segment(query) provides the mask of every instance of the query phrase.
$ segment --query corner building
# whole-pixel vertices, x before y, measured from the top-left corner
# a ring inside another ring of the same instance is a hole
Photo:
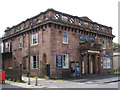
[[[57,77],[74,76],[75,72],[76,72],[75,68],[79,66],[81,76],[86,75],[92,74],[111,73],[113,72],[113,51],[112,40],[116,36],[112,35],[112,28],[104,25],[99,24],[95,22],[94,22],[87,17],[80,17],[74,16],[54,10],[55,9],[49,9],[44,12],[42,12],[38,15],[24,21],[10,28],[8,27],[5,31],[5,35],[2,39],[3,43],[2,49],[3,47],[3,65],[4,69],[13,68],[19,68],[20,64],[22,64],[22,69],[24,74],[29,72],[31,76],[37,76],[35,75],[42,76],[46,71],[44,66],[49,65],[49,69],[51,69],[47,71],[47,75],[49,72],[51,78]]]

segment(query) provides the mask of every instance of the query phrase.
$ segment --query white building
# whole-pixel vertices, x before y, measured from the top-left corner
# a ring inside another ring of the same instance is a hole
[[[119,69],[120,69],[120,49],[114,49],[113,52],[113,68],[114,70]]]

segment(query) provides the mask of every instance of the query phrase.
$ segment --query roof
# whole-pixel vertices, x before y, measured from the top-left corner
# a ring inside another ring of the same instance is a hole
[[[91,22],[94,22],[86,16],[82,16],[84,17],[80,17],[80,19]]]
[[[42,14],[47,13],[49,11],[51,11],[63,14],[64,15],[70,16],[76,18],[80,19],[84,21],[91,22],[89,23],[94,23],[105,27],[113,29],[111,28],[113,27],[109,27],[98,23],[94,22],[86,16],[81,17],[75,16],[61,12],[55,10],[51,8],[47,9],[46,11],[42,12],[37,15],[27,19],[24,21],[23,21],[20,23],[16,25],[11,27],[10,29],[9,27],[9,30],[12,29],[12,28],[17,26],[21,24],[22,23],[27,22],[25,21],[31,20]],[[7,31],[6,29],[5,31]]]

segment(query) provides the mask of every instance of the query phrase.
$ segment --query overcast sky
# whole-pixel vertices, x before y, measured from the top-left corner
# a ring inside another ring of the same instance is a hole
[[[113,41],[116,42],[118,42],[118,1],[120,0],[0,0],[0,38],[4,33],[4,29],[5,31],[6,27],[12,27],[14,25],[19,24],[19,23],[40,13],[41,12],[43,12],[49,8],[52,8],[58,11],[62,12],[76,16],[82,17],[80,16],[86,16],[88,17],[95,22],[108,26],[111,26],[113,29],[113,35],[115,35],[116,36]]]

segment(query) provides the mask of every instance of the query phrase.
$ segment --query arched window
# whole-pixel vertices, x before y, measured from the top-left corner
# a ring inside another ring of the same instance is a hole
[[[106,49],[106,41],[104,40],[102,40],[103,49]]]

